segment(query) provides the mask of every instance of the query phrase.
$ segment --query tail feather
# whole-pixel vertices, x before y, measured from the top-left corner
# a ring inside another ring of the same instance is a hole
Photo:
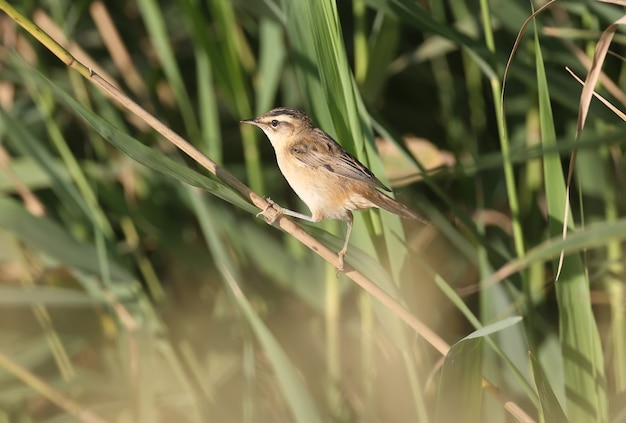
[[[432,224],[427,219],[415,212],[403,204],[398,202],[390,197],[378,191],[374,191],[374,193],[369,200],[380,208],[397,215],[402,218],[416,220],[429,225]]]

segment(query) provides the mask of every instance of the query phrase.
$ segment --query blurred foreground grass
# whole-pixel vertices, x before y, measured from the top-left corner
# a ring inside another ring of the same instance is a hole
[[[235,190],[184,156],[146,125],[64,64],[4,13],[0,20],[0,421],[47,422],[268,421],[467,422],[533,421],[626,422],[626,310],[623,241],[626,237],[622,119],[594,100],[580,140],[576,136],[581,87],[564,69],[565,65],[583,79],[603,30],[622,17],[618,7],[605,3],[570,1],[551,5],[523,33],[504,82],[505,66],[519,32],[532,12],[529,5],[503,0],[494,5],[457,2],[390,0],[256,2],[252,0],[160,2],[141,0],[134,2],[17,2],[14,6],[87,65],[257,192],[289,207],[306,211],[280,175],[270,145],[259,132],[237,123],[279,105],[299,107],[392,186],[398,199],[430,217],[433,227],[403,222],[383,212],[358,213],[347,261],[407,307],[416,317],[452,346],[445,357],[398,319],[396,312],[377,301],[305,247],[254,217],[255,211]],[[598,92],[618,108],[623,107],[624,68],[618,57],[625,38],[618,31],[603,69]],[[346,225],[333,221],[303,227],[334,250],[340,247]],[[571,152],[578,152],[568,204],[566,186]],[[568,238],[561,240],[564,217],[571,207]]]

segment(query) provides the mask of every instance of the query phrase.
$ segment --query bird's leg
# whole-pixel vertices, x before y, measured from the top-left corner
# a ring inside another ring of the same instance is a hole
[[[255,216],[263,215],[267,223],[271,225],[276,221],[280,215],[285,215],[293,217],[312,222],[317,222],[321,219],[315,219],[311,216],[309,216],[287,209],[283,208],[278,205],[272,200],[269,198],[265,198],[268,204],[265,209],[260,212]],[[271,207],[276,212],[272,215],[265,215]]]
[[[312,216],[308,216],[304,214],[300,213],[287,209],[280,208],[280,212],[283,214],[293,217],[311,222],[319,222],[320,219],[316,219]]]
[[[346,219],[347,223],[347,227],[346,236],[342,249],[338,252],[339,266],[336,270],[336,273],[342,272],[344,269],[344,259],[347,252],[348,245],[351,233],[353,222],[353,217],[352,213],[348,210]]]

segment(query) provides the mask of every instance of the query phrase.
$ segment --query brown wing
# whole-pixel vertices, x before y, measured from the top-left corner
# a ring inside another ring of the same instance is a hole
[[[315,128],[313,135],[317,139],[313,142],[309,139],[304,139],[296,143],[290,147],[291,155],[307,166],[328,171],[341,176],[354,180],[364,182],[387,191],[390,191],[372,172],[322,130]]]

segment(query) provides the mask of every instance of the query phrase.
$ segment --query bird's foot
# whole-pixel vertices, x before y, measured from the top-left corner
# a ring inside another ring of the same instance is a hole
[[[257,213],[256,217],[263,216],[266,223],[272,225],[283,213],[282,208],[275,203],[270,197],[265,199],[267,203],[266,207],[262,211]]]

